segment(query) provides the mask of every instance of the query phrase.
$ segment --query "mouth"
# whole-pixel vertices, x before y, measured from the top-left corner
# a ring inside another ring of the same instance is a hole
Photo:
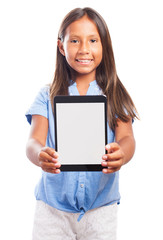
[[[76,59],[76,61],[82,64],[88,64],[94,60],[90,59]]]

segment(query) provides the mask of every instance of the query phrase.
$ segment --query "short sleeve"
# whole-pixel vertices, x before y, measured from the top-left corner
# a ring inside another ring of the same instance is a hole
[[[40,115],[45,117],[48,118],[48,108],[49,92],[49,87],[45,87],[41,89],[37,95],[34,101],[28,110],[25,115],[29,124],[31,124],[32,116],[33,115]]]
[[[125,114],[129,116],[129,114],[126,108],[124,108]],[[132,118],[132,125],[134,122],[134,118]]]

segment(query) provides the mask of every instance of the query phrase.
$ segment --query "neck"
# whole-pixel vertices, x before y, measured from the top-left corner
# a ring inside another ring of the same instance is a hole
[[[80,95],[86,95],[89,87],[90,82],[94,81],[95,80],[95,76],[91,75],[93,76],[91,77],[87,75],[79,75],[81,76],[76,76],[76,82],[78,91]]]
[[[90,83],[91,82],[95,80],[95,76],[90,76],[92,77],[85,75],[81,75],[83,76],[77,76],[75,81],[77,85],[82,86],[88,86]]]

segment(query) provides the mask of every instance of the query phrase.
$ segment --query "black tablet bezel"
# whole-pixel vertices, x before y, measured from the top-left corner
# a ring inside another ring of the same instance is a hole
[[[104,110],[105,117],[104,115],[105,123],[105,146],[107,143],[107,100],[106,96],[102,95],[85,95],[65,96],[60,96],[60,95],[54,97],[54,120],[55,138],[55,148],[56,152],[58,150],[57,133],[57,117],[56,104],[59,103],[95,103],[100,102],[104,103],[104,107],[105,111]],[[101,164],[62,164],[60,170],[63,171],[102,171],[103,168]],[[106,149],[105,152],[106,154]]]

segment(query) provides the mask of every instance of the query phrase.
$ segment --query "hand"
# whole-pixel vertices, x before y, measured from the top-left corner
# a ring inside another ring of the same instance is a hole
[[[102,170],[103,173],[112,173],[118,171],[124,164],[124,153],[121,147],[118,143],[114,142],[115,143],[111,143],[107,145],[106,146],[107,154],[104,154],[102,158],[104,161],[101,163],[103,167],[107,167]]]
[[[58,161],[58,157],[59,157],[58,153],[53,149],[48,147],[43,147],[45,148],[42,148],[38,155],[39,164],[43,171],[51,173],[55,173],[56,174],[60,173],[60,169],[57,169],[61,167],[61,165]]]

